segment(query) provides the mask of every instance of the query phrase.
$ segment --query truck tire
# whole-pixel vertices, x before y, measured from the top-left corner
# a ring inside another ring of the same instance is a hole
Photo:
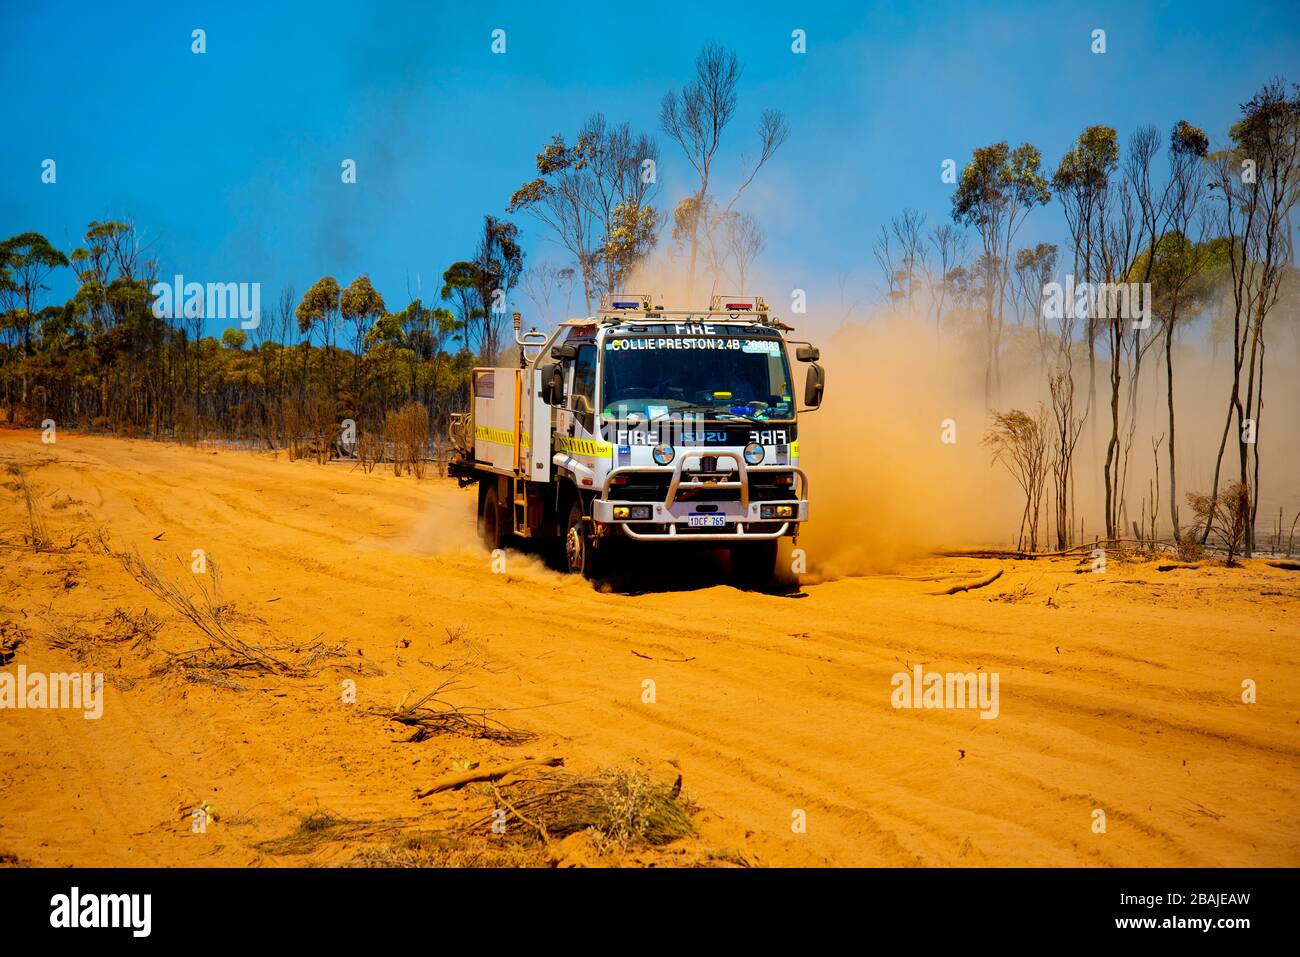
[[[575,498],[571,504],[565,525],[563,542],[566,568],[571,574],[580,574],[591,581],[603,577],[606,563],[600,550],[594,547],[593,536],[585,519],[585,513],[580,499]]]
[[[777,540],[766,540],[765,541],[741,543],[731,546],[731,562],[733,579],[738,587],[754,590],[766,590],[772,588],[776,579]]]
[[[477,523],[479,537],[486,548],[490,551],[494,551],[502,547],[504,536],[502,529],[501,512],[498,495],[495,482],[488,487],[482,499],[482,504]]]

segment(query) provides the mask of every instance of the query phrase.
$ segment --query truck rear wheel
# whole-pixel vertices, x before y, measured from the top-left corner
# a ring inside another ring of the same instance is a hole
[[[496,487],[494,482],[487,490],[482,499],[482,504],[478,519],[478,533],[485,547],[492,552],[502,547],[504,537],[502,532],[501,511]]]
[[[773,586],[776,580],[777,540],[766,540],[757,542],[748,542],[736,544],[731,547],[731,562],[733,578],[739,587],[758,590],[766,590]]]

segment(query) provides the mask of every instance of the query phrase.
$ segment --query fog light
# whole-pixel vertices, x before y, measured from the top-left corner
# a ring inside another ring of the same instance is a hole
[[[660,444],[655,446],[652,452],[652,456],[655,463],[662,466],[666,466],[672,462],[675,456],[675,450],[671,445],[665,444]]]
[[[761,506],[760,511],[760,517],[764,519],[779,518],[791,518],[795,516],[795,506],[791,505],[780,505],[766,504]]]
[[[617,505],[612,507],[612,515],[615,520],[648,520],[651,516],[651,509],[650,505],[619,506]]]
[[[752,466],[760,464],[764,460],[765,451],[763,446],[757,443],[751,442],[744,448],[743,455],[746,463]]]

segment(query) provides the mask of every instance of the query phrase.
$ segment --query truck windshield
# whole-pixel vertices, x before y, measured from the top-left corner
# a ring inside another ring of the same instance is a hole
[[[626,419],[630,414],[652,420],[670,414],[702,413],[711,418],[725,419],[780,420],[793,418],[794,408],[789,372],[782,341],[774,337],[710,336],[612,336],[604,342],[602,410],[606,419]]]

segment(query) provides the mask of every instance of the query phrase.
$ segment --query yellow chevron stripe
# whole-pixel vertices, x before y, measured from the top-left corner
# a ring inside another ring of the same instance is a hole
[[[612,445],[603,441],[561,436],[555,436],[554,446],[557,451],[565,452],[570,454],[604,458],[612,458]]]
[[[514,443],[514,433],[509,430],[479,426],[475,430],[475,440],[487,443],[513,447]]]

